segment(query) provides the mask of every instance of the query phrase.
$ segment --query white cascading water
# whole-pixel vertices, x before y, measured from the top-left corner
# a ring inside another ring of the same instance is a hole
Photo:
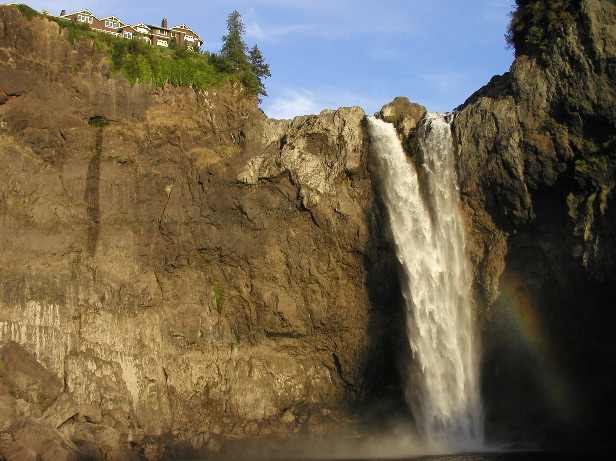
[[[381,189],[394,239],[396,252],[402,268],[401,284],[407,307],[408,336],[414,360],[407,387],[407,397],[419,430],[428,446],[441,449],[458,450],[480,449],[483,444],[483,427],[478,371],[479,359],[474,337],[470,291],[471,279],[465,248],[464,234],[459,209],[459,191],[454,164],[451,130],[445,114],[428,113],[418,129],[419,147],[416,167],[404,152],[393,125],[372,117],[368,118],[372,147],[381,177]]]

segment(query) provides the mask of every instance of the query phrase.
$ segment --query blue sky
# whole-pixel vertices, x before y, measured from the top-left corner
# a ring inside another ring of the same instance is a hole
[[[265,81],[269,97],[264,98],[261,108],[272,118],[290,118],[297,115],[318,113],[325,108],[334,109],[343,106],[360,106],[370,115],[398,96],[405,96],[433,111],[442,112],[450,111],[487,82],[493,75],[505,73],[513,61],[512,51],[505,49],[504,35],[513,0],[185,0],[177,2],[158,0],[23,0],[37,10],[47,9],[51,14],[59,14],[60,10],[74,11],[87,9],[99,17],[113,15],[130,24],[140,23],[159,24],[163,17],[168,17],[170,26],[186,23],[205,39],[204,49],[216,52],[220,50],[221,38],[226,32],[226,18],[235,9],[239,11],[246,27],[245,40],[249,47],[258,43],[273,76]]]

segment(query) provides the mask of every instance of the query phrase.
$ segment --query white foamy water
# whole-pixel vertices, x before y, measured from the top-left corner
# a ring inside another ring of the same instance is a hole
[[[465,248],[464,234],[459,209],[459,192],[454,164],[452,141],[450,126],[444,114],[427,114],[419,128],[419,152],[415,153],[417,168],[404,152],[393,125],[371,117],[368,123],[373,154],[376,158],[381,179],[381,191],[387,210],[397,255],[402,268],[401,283],[407,310],[408,337],[413,356],[406,391],[419,430],[428,445],[455,450],[480,449],[483,444],[483,426],[478,374],[479,359],[474,337],[470,291],[471,279]]]

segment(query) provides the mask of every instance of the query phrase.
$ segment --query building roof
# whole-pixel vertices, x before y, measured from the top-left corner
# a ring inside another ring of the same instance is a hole
[[[149,28],[152,29],[163,30],[167,31],[171,31],[171,29],[170,28],[166,28],[161,26],[152,25],[148,25]]]
[[[120,26],[120,28],[125,27],[128,25],[122,21],[118,18],[114,16],[108,16],[110,17],[102,18],[101,21],[111,21],[118,22]]]
[[[111,20],[119,22],[123,24],[125,23],[118,18],[114,16],[109,16],[107,17],[100,19],[103,20]]]
[[[77,11],[70,13],[65,14],[64,16],[71,16],[77,14],[86,14],[92,16],[98,20],[101,20],[88,10],[84,9],[84,10]]]
[[[59,17],[72,16],[78,14],[82,14],[91,16],[98,21],[103,21],[107,20],[119,22],[120,24],[120,28],[130,27],[134,30],[137,28],[144,28],[150,31],[154,30],[161,30],[171,32],[184,31],[189,32],[195,36],[199,41],[203,42],[199,35],[192,29],[185,24],[181,24],[170,28],[154,25],[148,25],[144,23],[139,23],[134,25],[130,25],[124,22],[115,16],[110,16],[100,19],[88,10],[85,9],[65,14]]]
[[[184,24],[180,24],[180,25],[172,27],[171,29],[174,30],[178,29],[188,31],[190,32],[198,38],[200,39],[200,36],[193,30]]]

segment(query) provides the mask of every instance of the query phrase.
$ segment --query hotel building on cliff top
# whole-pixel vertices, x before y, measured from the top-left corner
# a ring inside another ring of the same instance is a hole
[[[184,45],[188,48],[194,51],[198,51],[204,42],[199,35],[186,25],[182,24],[169,28],[167,17],[162,20],[161,26],[149,25],[142,23],[134,25],[130,25],[113,16],[100,19],[87,10],[82,10],[71,13],[62,10],[59,16],[51,15],[59,18],[71,20],[83,23],[89,24],[93,30],[104,32],[119,37],[130,39],[137,39],[153,45],[169,47],[174,40],[176,45]],[[12,2],[5,5],[17,5],[17,2]]]
[[[89,24],[93,29],[128,39],[136,38],[145,42],[158,46],[169,47],[173,39],[177,45],[183,45],[195,51],[199,50],[203,43],[203,41],[197,33],[184,24],[169,28],[167,17],[162,20],[161,26],[148,25],[141,23],[134,25],[130,25],[125,23],[116,17],[112,16],[100,19],[87,10],[83,10],[71,13],[62,12],[59,17],[65,19],[70,19]]]

